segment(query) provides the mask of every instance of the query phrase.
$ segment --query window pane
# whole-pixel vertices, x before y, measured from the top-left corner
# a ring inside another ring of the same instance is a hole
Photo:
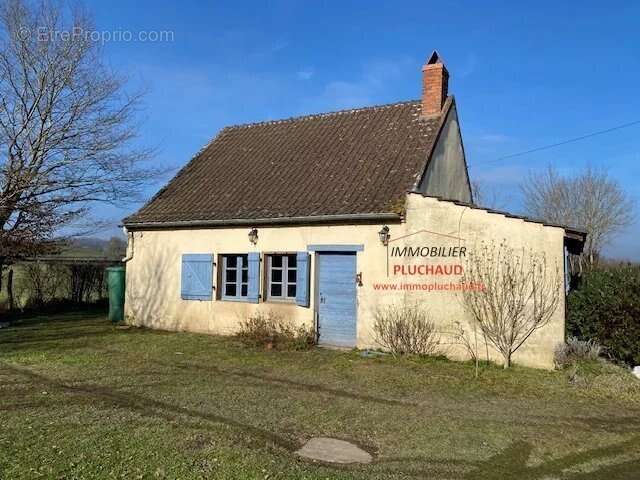
[[[271,266],[274,267],[282,267],[283,260],[283,256],[281,255],[272,255],[271,258]]]
[[[287,290],[287,296],[293,298],[295,298],[296,294],[296,285],[294,284],[292,285],[288,285]]]
[[[282,275],[282,270],[274,269],[272,269],[271,274],[271,278],[272,282],[281,283],[282,281],[283,276]]]
[[[296,280],[296,270],[294,269],[288,269],[288,282],[290,283],[294,283]]]
[[[297,264],[297,259],[296,255],[287,255],[288,259],[287,261],[288,263],[288,267],[291,268],[295,268]]]
[[[238,257],[236,256],[227,256],[226,259],[226,266],[228,267],[232,267],[232,268],[236,267]]]
[[[247,283],[248,281],[248,269],[242,269],[242,280],[240,280],[244,283]]]
[[[242,284],[244,285],[241,285],[241,295],[242,297],[246,297],[248,293],[248,286],[246,284]]]
[[[236,284],[234,283],[227,283],[225,286],[225,296],[234,297],[236,296]]]
[[[270,291],[271,296],[277,297],[281,297],[282,295],[282,285],[280,284],[271,284],[271,293]]]
[[[227,269],[225,273],[225,278],[227,283],[230,282],[235,282],[237,277],[237,270],[229,269]]]

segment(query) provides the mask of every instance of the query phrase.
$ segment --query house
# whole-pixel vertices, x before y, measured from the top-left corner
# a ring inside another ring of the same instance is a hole
[[[243,318],[269,310],[292,321],[314,327],[321,345],[366,348],[377,348],[372,328],[376,309],[393,302],[410,301],[424,303],[444,336],[455,322],[469,322],[469,315],[460,303],[455,285],[461,283],[465,259],[482,240],[505,240],[511,246],[539,252],[563,269],[566,250],[579,250],[585,234],[572,229],[477,207],[473,202],[455,99],[448,95],[448,71],[435,51],[422,68],[422,96],[419,100],[236,126],[226,127],[139,211],[123,221],[129,236],[125,314],[131,323],[161,329],[233,334]],[[564,292],[558,309],[547,326],[536,332],[516,354],[515,362],[538,367],[551,367],[554,346],[564,340]],[[467,351],[449,341],[446,355],[463,359]]]

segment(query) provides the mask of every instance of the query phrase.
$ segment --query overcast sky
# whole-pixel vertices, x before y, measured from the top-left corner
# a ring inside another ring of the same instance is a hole
[[[179,169],[225,125],[257,121],[420,98],[420,67],[433,49],[439,50],[451,75],[449,92],[456,95],[470,174],[498,193],[503,207],[518,212],[520,207],[518,185],[529,172],[553,164],[563,173],[574,173],[588,165],[605,168],[621,182],[640,207],[640,125],[548,150],[495,162],[501,157],[640,119],[640,62],[640,2],[529,2],[427,2],[315,1],[267,2],[177,2],[111,0],[88,2],[98,30],[113,38],[131,31],[132,41],[115,38],[105,43],[105,54],[112,67],[131,76],[131,85],[148,87],[141,138],[145,144],[158,147],[158,163]],[[640,259],[639,223],[614,241],[607,253],[615,257]],[[96,207],[95,215],[113,220],[114,229],[102,234],[111,235],[119,221],[139,205],[121,209]],[[164,38],[154,41],[141,41],[155,34]],[[154,185],[147,191],[149,197],[162,185]]]

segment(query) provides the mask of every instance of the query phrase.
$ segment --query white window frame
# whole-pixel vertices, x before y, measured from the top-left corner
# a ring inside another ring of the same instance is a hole
[[[248,254],[222,254],[222,266],[221,277],[222,289],[220,298],[223,300],[236,301],[248,301],[248,292],[249,288],[248,281]],[[227,270],[236,270],[235,282],[227,282]],[[235,284],[236,295],[227,295],[227,287],[228,283]],[[229,258],[234,257],[236,258],[236,266],[229,268],[227,263]],[[247,271],[247,282],[242,281],[242,275],[243,271]],[[242,287],[246,286],[246,294],[242,296]]]
[[[297,267],[298,269],[296,254],[291,252],[276,253],[270,253],[266,255],[267,259],[266,272],[266,300],[269,301],[291,303],[296,303],[297,283]],[[272,282],[272,270],[282,270],[281,282]],[[271,284],[276,284],[281,285],[281,295],[279,296],[272,295]],[[282,257],[282,267],[273,267],[272,261],[275,256]],[[290,271],[295,271],[296,280],[290,282],[288,276]],[[295,267],[289,267],[289,261],[290,257],[293,257],[296,263]],[[289,286],[296,287],[293,296],[288,295]]]

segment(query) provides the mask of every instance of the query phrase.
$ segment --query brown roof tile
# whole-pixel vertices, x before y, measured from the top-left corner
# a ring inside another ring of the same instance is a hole
[[[413,188],[421,176],[441,125],[441,117],[426,119],[420,117],[420,101],[412,101],[388,105],[306,116],[278,121],[227,127],[186,165],[153,199],[137,212],[124,220],[125,225],[132,226],[136,224],[293,218],[338,215],[392,213],[394,204]],[[442,111],[445,116],[452,102],[450,98]]]

